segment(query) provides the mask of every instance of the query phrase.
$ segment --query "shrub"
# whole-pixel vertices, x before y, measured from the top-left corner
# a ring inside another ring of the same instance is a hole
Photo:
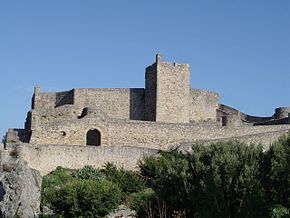
[[[191,188],[189,172],[189,164],[186,155],[181,153],[177,150],[173,150],[169,152],[160,152],[160,157],[146,157],[143,161],[139,163],[140,169],[141,174],[147,179],[148,186],[152,188],[156,193],[157,197],[157,202],[154,202],[154,205],[160,204],[164,205],[163,201],[167,204],[166,208],[170,211],[169,214],[173,213],[174,210],[181,210],[186,207],[191,207],[188,200],[188,196],[190,195]],[[158,206],[160,210],[161,206]]]
[[[153,188],[160,200],[165,202],[168,215],[172,216],[177,210],[187,217],[244,217],[263,216],[264,206],[264,191],[260,181],[261,173],[261,160],[263,156],[262,148],[258,146],[249,146],[245,144],[234,141],[232,142],[215,143],[207,146],[199,145],[194,145],[192,154],[184,154],[175,150],[168,152],[161,152],[159,157],[150,157],[146,158],[140,164],[140,170],[142,175],[148,179],[148,185]]]
[[[67,169],[61,167],[57,167],[55,171],[53,171],[49,174],[43,177],[42,188],[42,193],[41,204],[42,206],[47,205],[49,206],[49,201],[50,203],[53,198],[54,200],[54,190],[57,189],[58,189],[67,183],[72,181],[73,179],[71,175],[71,171]]]
[[[91,166],[86,166],[81,169],[77,170],[76,172],[72,174],[73,177],[77,179],[81,179],[88,180],[86,179],[101,180],[105,180],[105,176],[100,170],[96,169]]]
[[[286,208],[281,205],[275,205],[277,206],[273,208],[271,212],[271,218],[284,218],[289,217],[290,214],[290,210]]]
[[[109,181],[82,180],[75,180],[60,188],[54,190],[54,197],[50,203],[54,212],[65,217],[103,217],[109,213],[112,210],[117,207],[120,202],[121,196],[121,192],[118,186]]]
[[[267,199],[268,203],[268,207],[273,207],[276,205],[283,205],[287,208],[290,208],[290,148],[290,135],[281,138],[271,146],[270,146],[269,150],[265,153],[263,171],[264,169],[264,175],[263,182],[266,192]]]
[[[199,196],[197,200],[198,214],[207,217],[214,215],[218,217],[226,217],[230,216],[243,217],[252,217],[254,216],[263,217],[264,205],[264,191],[260,181],[261,173],[261,160],[263,156],[262,149],[260,146],[249,145],[235,141],[230,142],[216,143],[206,146],[197,146],[193,148],[193,154],[190,161],[193,164],[191,168],[197,170],[199,177],[199,181],[197,185],[199,188],[196,192]]]
[[[133,193],[129,195],[126,202],[129,207],[137,212],[137,217],[140,218],[151,218],[155,217],[164,218],[170,217],[167,215],[168,211],[168,210],[166,202],[158,197],[152,188],[148,188],[144,190],[137,193]],[[179,217],[178,215],[182,213],[181,211],[174,211],[174,215],[171,217]]]
[[[145,182],[139,175],[134,172],[122,169],[118,170],[113,164],[107,164],[105,169],[101,171],[102,170],[95,169],[91,166],[85,166],[84,168],[77,170],[70,170],[60,167],[43,178],[42,197],[41,205],[49,207],[60,216],[70,217],[79,214],[85,213],[84,217],[100,217],[115,207],[122,197],[123,201],[129,193],[140,191],[145,188]]]
[[[138,217],[142,217],[145,215],[147,215],[147,212],[150,202],[152,202],[155,196],[155,192],[151,188],[147,188],[137,193],[133,193],[129,195],[126,201],[126,204],[133,210],[137,211],[138,213]]]
[[[124,200],[126,196],[131,193],[138,192],[144,189],[145,187],[145,181],[141,176],[134,172],[125,170],[123,168],[119,169],[114,165],[110,163],[106,163],[105,168],[104,167],[103,172],[108,180],[113,182],[117,184],[121,189],[123,194],[123,198]]]

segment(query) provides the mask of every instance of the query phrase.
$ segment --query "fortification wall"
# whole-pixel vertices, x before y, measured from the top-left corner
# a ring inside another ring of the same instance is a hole
[[[290,117],[290,107],[279,107],[281,108],[276,108],[275,111],[274,118],[276,119],[280,119]]]
[[[34,93],[34,96],[32,100],[33,109],[50,109],[64,105],[69,104],[73,104],[74,96],[74,90],[67,91],[61,92],[40,92],[39,88],[37,88],[37,92]]]
[[[62,92],[51,92],[35,93],[32,104],[34,109],[40,114],[39,122],[49,122],[57,120],[61,121],[69,119],[76,119],[85,107],[92,107],[104,112],[110,117],[121,119],[144,120],[145,108],[145,92],[143,88],[125,89],[93,89],[74,89],[70,91]]]
[[[272,117],[274,116],[269,117],[265,117],[253,116],[243,113],[238,110],[226,105],[222,104],[219,105],[219,110],[222,112],[218,114],[218,120],[220,120],[223,118],[221,117],[227,115],[225,116],[231,115],[229,116],[234,116],[238,122],[245,121],[243,122],[249,123],[264,122],[269,121],[274,118]]]
[[[156,121],[156,102],[157,82],[157,65],[156,63],[146,68],[145,77],[145,120],[150,121]]]
[[[77,108],[73,105],[64,105],[54,108],[48,108],[50,109],[44,108],[37,110],[38,118],[40,123],[45,123],[57,121],[62,121],[76,119],[81,115],[83,109]]]
[[[56,144],[63,145],[86,145],[86,136],[87,132],[91,129],[98,129],[101,134],[101,145],[105,145],[109,144],[109,136],[110,136],[108,127],[107,123],[103,121],[98,118],[84,117],[84,118],[77,120],[72,121],[54,122],[44,124],[39,127],[37,131],[33,131],[30,140],[30,144],[51,144],[58,145]]]
[[[217,119],[217,110],[219,106],[219,102],[220,98],[218,94],[213,92],[203,90],[195,89],[191,89],[190,92],[190,121],[193,122],[199,122],[211,120],[212,121],[216,121]]]
[[[248,115],[242,114],[242,119],[247,122],[253,123],[260,122],[266,122],[271,120],[272,119],[274,118],[272,117],[261,117]]]
[[[222,142],[223,141],[237,140],[248,144],[252,144],[259,145],[259,144],[263,146],[264,150],[268,149],[270,145],[277,141],[278,141],[279,138],[286,135],[290,133],[290,129],[286,130],[283,130],[270,132],[262,133],[255,134],[237,137],[231,138],[225,138],[221,139],[209,140],[203,141],[206,143]],[[190,151],[190,147],[188,144],[186,150]]]
[[[265,133],[286,131],[290,129],[290,125],[264,126],[251,126],[229,127],[224,127],[208,125],[198,125],[194,126],[177,124],[160,124],[156,123],[152,124],[144,123],[141,124],[137,123],[127,123],[125,124],[115,123],[109,126],[109,130],[110,134],[109,139],[110,145],[122,144],[126,146],[141,146],[158,149],[166,149],[190,141],[199,141],[217,139],[241,137],[251,135]]]
[[[22,144],[20,151],[20,156],[27,161],[29,166],[40,171],[41,174],[44,175],[55,169],[58,165],[67,168],[76,169],[84,167],[86,165],[91,165],[97,168],[103,167],[105,163],[112,162],[119,167],[132,170],[136,169],[138,161],[139,160],[148,155],[156,155],[158,150],[141,147],[123,146],[118,145],[112,146],[94,146],[60,145],[40,145]],[[265,150],[282,135],[289,133],[289,130],[280,130],[278,131],[255,134],[233,138],[248,143],[263,144]],[[182,142],[188,144],[180,149],[191,151],[192,141]],[[208,140],[206,143],[218,141],[227,141],[232,139],[226,138],[221,138],[214,140]],[[168,148],[175,147],[173,143],[172,146],[168,146]],[[159,143],[158,138],[156,143]],[[183,143],[180,142],[178,145]]]
[[[83,167],[86,165],[91,165],[94,167],[99,168],[103,167],[105,163],[110,162],[114,163],[119,167],[124,167],[125,169],[134,170],[137,168],[137,162],[145,156],[150,155],[154,155],[158,151],[144,148],[124,147],[120,146],[100,147],[67,146],[47,145],[37,145],[23,144],[20,149],[20,155],[23,159],[27,161],[29,166],[37,170],[39,170],[42,176],[54,170],[58,166],[73,169],[78,169]]]
[[[250,135],[238,137],[236,139],[243,142],[250,144],[260,144],[265,148],[263,149],[268,149],[270,145],[277,141],[278,139],[284,135],[289,134],[290,130],[285,130],[281,131],[278,131],[263,133],[258,134],[254,135]]]
[[[168,149],[168,147],[174,146],[185,142],[192,141],[207,140],[239,137],[256,134],[278,131],[290,130],[290,125],[260,126],[250,126],[228,127],[209,125],[179,124],[174,124],[138,121],[111,121],[105,122],[104,120],[91,118],[85,118],[72,122],[50,123],[41,127],[38,131],[33,132],[31,138],[31,143],[36,144],[55,144],[78,145],[86,145],[86,135],[89,130],[93,128],[98,129],[101,134],[101,145],[117,145],[143,147],[155,149]]]
[[[158,61],[157,64],[157,85],[156,108],[156,122],[179,123],[189,123],[189,103],[190,81],[190,68],[189,64],[179,64],[175,63]]]
[[[145,103],[144,100],[144,89],[140,88],[134,89],[75,89],[74,96],[74,102],[77,107],[81,108],[90,107],[94,107],[106,113],[109,117],[113,118],[124,119],[130,119],[143,120],[144,118]]]
[[[202,140],[198,141],[198,143],[202,143],[206,145],[212,143],[223,142],[235,140],[249,144],[260,145],[264,148],[262,149],[265,150],[269,149],[269,146],[276,142],[281,137],[289,134],[290,133],[290,129],[286,130],[284,130],[271,132],[254,134],[250,135],[243,136],[230,138],[224,138],[209,140]],[[193,142],[185,142],[178,146],[177,147],[178,149],[184,151],[188,152],[192,152],[192,150]],[[175,146],[171,148],[177,148]]]
[[[46,93],[41,93],[39,97],[39,101],[37,101],[36,105],[36,109],[43,108],[53,108],[55,107],[56,97],[56,93],[54,92],[44,92]]]

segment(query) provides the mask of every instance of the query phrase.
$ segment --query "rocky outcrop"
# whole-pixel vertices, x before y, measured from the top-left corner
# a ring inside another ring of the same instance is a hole
[[[17,145],[13,148],[8,150],[1,150],[0,189],[0,217],[37,217],[40,212],[40,206],[41,188],[42,178],[39,172],[35,170],[30,168],[25,161],[18,157]]]

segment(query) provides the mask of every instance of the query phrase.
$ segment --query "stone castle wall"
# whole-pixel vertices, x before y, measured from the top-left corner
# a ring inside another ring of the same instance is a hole
[[[204,90],[195,89],[191,89],[190,94],[190,121],[193,122],[197,122],[208,121],[210,120],[216,122],[217,120],[217,110],[219,107],[220,96],[216,93]]]
[[[146,147],[154,149],[159,149],[166,150],[170,148],[186,142],[199,141],[214,139],[219,139],[241,137],[248,135],[276,132],[280,132],[282,134],[289,129],[289,125],[271,126],[267,126],[267,128],[259,126],[230,128],[208,125],[204,125],[194,126],[178,124],[179,125],[171,124],[160,124],[156,123],[152,124],[148,123],[130,123],[126,122],[125,124],[115,123],[113,125],[109,125],[109,145],[117,145],[121,143],[125,146],[131,146]]]
[[[56,104],[56,94],[58,93],[49,92],[45,92],[47,93],[41,93],[37,101],[35,100],[36,101],[35,106],[36,104],[36,108],[34,109],[47,108],[54,108]]]
[[[110,162],[114,163],[119,167],[123,167],[126,169],[134,170],[138,166],[137,162],[145,156],[150,155],[156,155],[159,149],[165,146],[160,146],[156,149],[157,146],[150,146],[155,148],[143,147],[137,147],[132,145],[128,146],[117,144],[113,146],[90,146],[68,145],[54,145],[46,144],[42,145],[22,144],[19,155],[28,162],[29,166],[39,171],[43,176],[53,170],[58,166],[74,169],[82,168],[86,165],[91,165],[98,168],[103,167],[105,163]],[[202,141],[207,143],[221,141],[225,141],[235,139],[248,143],[263,144],[265,149],[283,135],[289,133],[289,129],[286,129],[281,126],[277,128],[267,128],[267,131],[273,131],[271,132],[265,132],[260,128],[255,128],[253,132],[256,134],[247,135],[237,134],[232,138],[206,139],[195,140],[198,142]],[[180,148],[184,150],[190,151],[194,142],[190,141],[184,141],[183,139],[177,143],[179,144],[172,143],[170,146],[171,141],[166,141],[169,143],[167,149],[182,145]],[[144,143],[164,143],[164,138],[150,138],[144,137],[142,142],[144,147]],[[114,138],[112,142],[121,141],[120,139]],[[127,139],[131,139],[135,137],[127,138],[131,136],[126,134]],[[136,141],[135,144],[140,143],[140,141]],[[165,134],[170,135],[171,131]]]
[[[191,144],[195,142],[218,141],[232,139],[239,139],[248,143],[253,142],[268,145],[280,136],[289,131],[290,127],[289,108],[278,108],[273,116],[261,118],[247,115],[231,107],[219,104],[219,95],[213,92],[196,89],[190,89],[190,66],[186,64],[180,64],[161,61],[160,55],[156,55],[156,63],[146,68],[145,79],[145,88],[103,89],[91,89],[87,88],[73,89],[69,91],[52,93],[46,92],[41,92],[39,87],[35,87],[32,103],[32,109],[28,114],[24,130],[11,129],[7,135],[7,142],[13,144],[20,142],[30,142],[22,146],[22,154],[32,167],[46,173],[58,166],[73,168],[79,168],[89,164],[98,167],[106,161],[116,162],[127,167],[135,166],[141,154],[160,149],[165,150],[181,145]],[[264,126],[259,126],[257,122],[263,122]],[[268,125],[270,124],[286,124],[284,125]]]
[[[148,88],[148,92],[141,88],[137,88],[133,89],[76,89],[66,92],[49,93],[46,92],[40,93],[37,103],[37,109],[32,111],[36,114],[38,114],[38,124],[51,122],[73,120],[78,119],[81,115],[85,107],[91,107],[99,110],[103,112],[110,118],[133,120],[144,120],[155,121],[156,101],[154,97],[154,90]],[[217,93],[196,89],[190,89],[190,95],[188,100],[189,104],[189,119],[193,122],[201,122],[211,120],[216,122],[216,113],[219,103],[219,96]],[[182,101],[186,101],[186,98],[182,98]],[[150,76],[154,76],[154,74],[150,74]],[[66,103],[70,102],[74,104]]]
[[[171,123],[183,123],[208,121],[209,120],[216,121],[216,111],[218,107],[219,96],[215,93],[196,89],[190,89],[190,68],[189,64],[181,64],[161,61],[161,56],[157,54],[155,63],[146,68],[145,77],[145,88],[79,88],[68,91],[60,92],[41,92],[40,87],[35,87],[32,103],[32,111],[28,120],[26,127],[41,125],[48,122],[75,120],[81,115],[86,108],[92,108],[105,114],[109,118],[116,119],[152,121]],[[34,121],[34,125],[30,124]]]
[[[145,147],[155,149],[167,149],[172,146],[180,144],[184,142],[191,141],[207,140],[240,137],[247,135],[278,131],[289,130],[289,125],[258,126],[225,127],[214,125],[176,124],[139,121],[119,121],[117,122],[113,120],[107,121],[100,119],[88,117],[83,118],[75,121],[70,121],[59,123],[48,123],[44,125],[36,131],[32,132],[30,143],[35,144],[43,144],[86,145],[86,134],[91,129],[97,129],[101,134],[101,146],[115,146],[119,145],[139,147]]]
[[[35,108],[40,116],[40,121],[47,122],[59,120],[60,121],[70,119],[75,119],[81,115],[83,109],[87,107],[92,107],[104,112],[111,118],[139,120],[144,120],[145,106],[145,94],[143,88],[119,89],[76,89],[66,92],[59,92],[51,93],[47,92],[39,93],[37,97],[34,101]]]
[[[106,113],[108,117],[120,119],[131,119],[129,118],[140,120],[144,120],[144,112],[145,108],[144,101],[144,88],[136,88],[134,89],[76,89],[74,95],[75,99],[74,101],[76,106],[81,108],[90,107],[98,108],[100,110]]]
[[[155,121],[156,105],[154,95],[154,90],[148,88],[148,92],[141,88],[137,88],[133,89],[77,89],[67,92],[48,93],[44,92],[40,94],[33,114],[38,114],[37,118],[40,125],[41,124],[51,122],[73,120],[77,119],[82,113],[84,108],[91,107],[99,110],[105,112],[106,115],[111,118],[133,120],[150,120]],[[190,94],[189,99],[180,97],[181,101],[189,102],[189,118],[191,122],[201,122],[210,120],[215,121],[216,119],[216,112],[219,102],[219,95],[213,92],[196,89],[190,89]],[[175,108],[176,110],[184,112],[179,108]],[[154,74],[150,74],[148,77],[154,76]],[[172,114],[176,114],[177,112],[172,111]],[[74,103],[70,105],[68,102]],[[169,114],[168,110],[165,114]],[[148,100],[145,100],[146,95]],[[171,122],[175,123],[172,119]],[[175,92],[173,89],[172,93]]]
[[[59,166],[72,169],[78,169],[83,167],[86,165],[90,165],[94,167],[99,168],[103,167],[105,163],[110,162],[114,163],[119,167],[124,167],[125,169],[134,170],[137,168],[137,164],[139,160],[148,155],[153,155],[157,153],[157,151],[146,148],[120,147],[122,146],[98,147],[68,146],[46,145],[35,145],[23,144],[20,148],[20,156],[27,162],[30,167],[39,171],[41,175],[45,175],[52,171]]]
[[[145,120],[150,121],[156,121],[156,103],[157,83],[157,64],[155,63],[150,66],[146,68],[145,77]]]
[[[38,114],[38,122],[43,123],[41,124],[52,122],[58,122],[76,119],[81,115],[83,109],[77,108],[73,105],[64,105],[59,107],[50,109],[44,108],[40,109],[34,112]]]

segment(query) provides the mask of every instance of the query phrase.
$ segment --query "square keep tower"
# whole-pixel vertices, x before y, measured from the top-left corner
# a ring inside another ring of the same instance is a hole
[[[157,53],[156,59],[156,63],[150,66],[146,69],[145,84],[146,88],[145,95],[146,119],[151,121],[173,123],[188,123],[189,121],[190,81],[190,68],[189,64],[181,64],[169,62],[165,62],[161,61],[161,56]]]

